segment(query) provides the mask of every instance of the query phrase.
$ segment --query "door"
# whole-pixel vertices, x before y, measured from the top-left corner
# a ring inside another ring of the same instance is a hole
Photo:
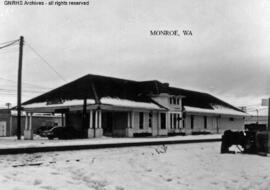
[[[106,136],[112,136],[112,132],[113,120],[113,113],[111,112],[106,112],[102,113],[102,121],[103,135]]]
[[[0,121],[0,136],[6,136],[6,126],[7,122],[5,121]]]

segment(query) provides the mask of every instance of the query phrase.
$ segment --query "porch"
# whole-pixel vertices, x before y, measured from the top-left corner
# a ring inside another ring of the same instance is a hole
[[[26,111],[26,127],[24,133],[24,139],[33,139],[33,134],[32,117],[33,113],[54,113],[61,114],[61,122],[60,126],[71,128],[79,132],[83,133],[82,138],[96,138],[104,136],[111,137],[133,137],[134,133],[148,133],[152,136],[156,136],[163,133],[165,127],[160,124],[165,122],[160,120],[165,118],[159,116],[163,113],[165,114],[165,110],[152,103],[131,102],[133,103],[128,106],[121,104],[122,102],[113,101],[101,104],[96,104],[92,101],[86,100],[88,101],[83,100],[79,101],[77,99],[76,104],[69,102],[65,102],[61,104],[47,105],[38,106],[32,105],[26,106],[24,110]]]

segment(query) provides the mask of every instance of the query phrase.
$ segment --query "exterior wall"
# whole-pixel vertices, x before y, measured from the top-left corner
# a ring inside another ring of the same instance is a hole
[[[160,120],[159,113],[154,111],[152,113],[151,111],[152,117],[152,127],[149,127],[149,115],[150,111],[144,111],[143,114],[144,114],[143,127],[141,130],[139,124],[139,116],[140,112],[135,111],[133,115],[134,115],[134,124],[132,128],[133,133],[151,133],[153,137],[154,136],[160,135],[159,134],[161,130],[159,126],[160,126]]]
[[[166,136],[168,134],[169,120],[169,113],[165,112],[159,112],[158,121],[159,123],[157,131],[158,129],[158,135],[162,136]],[[161,126],[162,125],[161,120],[161,114],[165,114],[165,120],[166,118],[165,125],[165,129],[162,129]]]
[[[159,135],[160,130],[158,127],[160,124],[159,117],[159,113],[156,111],[147,111],[143,110],[145,111],[122,112],[114,111],[115,112],[110,112],[112,115],[112,136],[123,137],[132,137],[134,133],[151,133],[153,137]],[[139,117],[140,113],[143,113],[144,116],[143,121],[143,127],[141,130],[140,127]],[[106,127],[107,121],[106,114],[103,114],[102,121],[102,128]],[[149,127],[149,116],[150,112],[152,115],[152,127]],[[92,138],[93,135],[88,136]],[[165,129],[166,130],[166,134],[167,134],[167,130]],[[81,121],[77,121],[78,123]]]
[[[143,120],[144,118],[143,123],[143,127],[141,130],[139,124],[140,124],[139,121],[139,116],[140,112],[134,112],[134,123],[133,132],[136,133],[142,133],[149,132],[149,112],[143,112],[144,115]]]
[[[151,98],[155,101],[161,105],[167,108],[168,110],[166,113],[166,129],[161,129],[159,125],[159,128],[158,126],[157,133],[153,133],[153,135],[168,135],[168,133],[175,133],[182,132],[183,130],[183,125],[182,118],[183,120],[182,107],[182,97],[180,96],[175,96],[167,94],[160,94],[159,96],[153,97]],[[179,114],[179,121],[177,119],[177,126],[172,128],[171,127],[171,114]],[[179,100],[174,103],[169,99],[174,98]],[[160,117],[156,116],[156,121],[157,119],[160,123]],[[179,126],[178,125],[179,122]]]
[[[160,119],[159,116],[158,112],[153,112],[152,119],[152,136],[157,136],[159,131],[160,126],[159,125],[160,121],[158,120]]]
[[[172,133],[176,133],[184,131],[183,130],[182,113],[182,112],[175,111],[173,112],[168,112],[168,131]]]
[[[234,130],[243,130],[244,128],[244,118],[233,118],[233,122],[230,117],[223,117],[225,118],[220,118],[219,121],[219,132],[223,133],[224,131],[229,129]]]
[[[169,105],[169,96],[170,98],[169,94],[160,94],[159,96],[153,97],[152,98],[152,99],[161,105],[165,107],[169,107],[170,103]]]
[[[126,130],[128,126],[127,127],[128,123],[128,119],[127,114],[129,113],[125,112],[115,112],[114,114],[113,112],[113,117],[112,130],[112,134],[113,136],[124,137],[126,136]]]
[[[161,105],[167,108],[171,111],[180,111],[178,112],[182,111],[182,97],[180,96],[174,96],[167,94],[160,94],[159,96],[153,97],[151,98],[155,101]],[[170,102],[170,98],[173,97],[180,99],[179,100],[179,104],[171,104]]]
[[[218,122],[219,118],[215,116],[207,116],[207,126],[206,130],[209,131],[211,131],[213,133],[217,133],[218,131]]]
[[[244,128],[244,118],[242,117],[224,117],[212,116],[208,115],[207,118],[207,126],[205,129],[204,122],[204,116],[202,115],[193,115],[194,119],[194,125],[192,130],[191,127],[191,115],[187,115],[184,121],[185,123],[185,130],[186,134],[191,134],[192,131],[197,131],[195,132],[202,131],[208,131],[212,133],[222,133],[226,130],[243,130]]]
[[[183,123],[184,121],[184,130],[186,134],[190,134],[191,132],[191,117],[187,115],[186,118],[185,117]]]
[[[195,116],[194,119],[194,127],[196,130],[201,131],[205,130],[204,127],[204,117],[202,116]]]

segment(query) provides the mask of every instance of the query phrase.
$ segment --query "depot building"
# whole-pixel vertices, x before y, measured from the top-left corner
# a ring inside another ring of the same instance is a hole
[[[244,121],[247,114],[239,109],[209,94],[195,91],[172,87],[167,83],[162,83],[156,80],[148,81],[136,81],[89,74],[62,86],[23,103],[23,108],[26,113],[26,127],[24,133],[26,139],[33,139],[32,133],[33,129],[31,118],[34,113],[56,113],[61,114],[61,125],[84,133],[84,138],[89,138],[105,136],[122,137],[151,136],[159,136],[208,133],[221,133],[226,129],[241,130],[244,128]]]

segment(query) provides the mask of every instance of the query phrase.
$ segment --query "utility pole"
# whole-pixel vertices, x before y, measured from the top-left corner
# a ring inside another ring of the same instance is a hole
[[[270,97],[268,100],[268,131],[270,131]]]
[[[17,139],[20,140],[21,138],[21,93],[22,75],[22,63],[23,53],[24,37],[22,36],[20,36],[19,49],[19,59],[18,72],[17,95]]]
[[[256,114],[257,118],[257,120],[256,123],[258,127],[259,121],[259,110],[257,108],[256,110],[257,116]]]

